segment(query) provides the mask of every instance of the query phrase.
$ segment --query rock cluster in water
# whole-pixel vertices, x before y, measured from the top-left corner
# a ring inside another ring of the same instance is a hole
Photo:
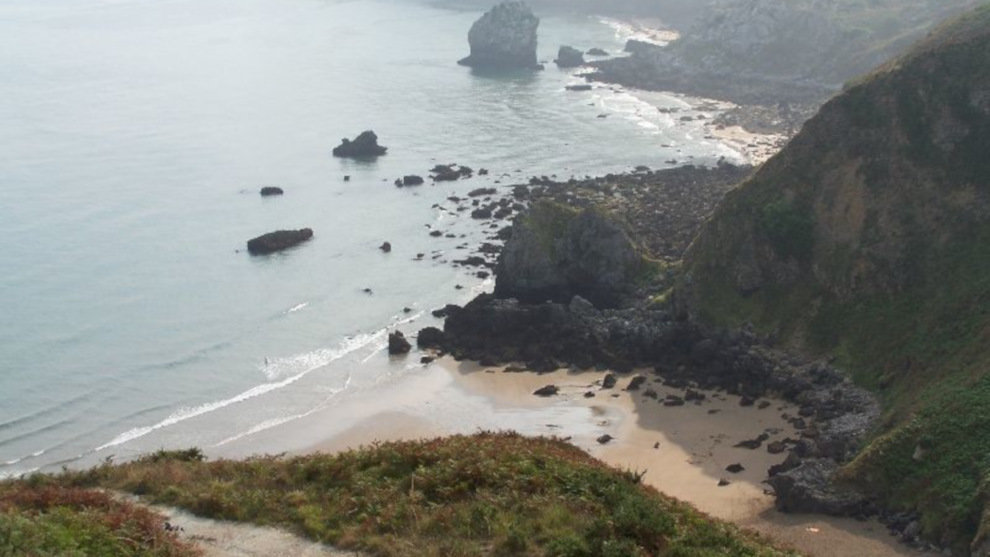
[[[470,55],[460,60],[459,64],[476,68],[489,69],[539,69],[536,52],[537,46],[537,30],[539,20],[525,3],[517,1],[507,1],[496,5],[472,25],[468,35],[468,39],[471,51]]]
[[[247,242],[247,246],[248,252],[252,255],[263,255],[272,253],[292,247],[312,238],[314,232],[309,227],[297,230],[279,230],[262,235],[252,239]]]
[[[368,130],[361,133],[353,141],[343,137],[341,144],[333,149],[332,153],[334,157],[355,158],[371,158],[386,154],[387,148],[382,146],[378,145],[378,136],[372,131]]]

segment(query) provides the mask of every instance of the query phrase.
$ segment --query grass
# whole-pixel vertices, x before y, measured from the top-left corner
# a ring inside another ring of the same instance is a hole
[[[51,485],[35,485],[25,482],[8,482],[0,485],[0,555],[57,556],[120,556],[189,557],[201,555],[193,546],[178,541],[173,534],[164,530],[164,518],[138,505],[117,500],[105,493],[92,490]]]
[[[272,456],[240,461],[204,461],[184,453],[161,452],[126,464],[102,466],[86,471],[30,479],[36,489],[107,488],[135,493],[152,502],[185,508],[201,516],[282,527],[322,542],[379,555],[542,555],[581,556],[604,555],[737,556],[790,555],[755,536],[702,514],[639,483],[640,474],[611,469],[575,447],[558,440],[526,438],[512,433],[486,433],[422,441],[380,444],[339,454],[285,458]]]

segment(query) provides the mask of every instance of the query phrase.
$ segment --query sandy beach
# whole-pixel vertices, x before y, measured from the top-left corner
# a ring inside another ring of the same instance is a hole
[[[486,430],[514,430],[527,435],[552,435],[564,438],[613,466],[644,472],[644,481],[663,492],[693,504],[702,511],[768,535],[807,554],[826,557],[919,555],[923,554],[897,542],[880,523],[818,516],[787,515],[777,512],[763,482],[768,467],[783,460],[785,454],[769,454],[766,443],[800,436],[781,415],[796,410],[784,402],[764,399],[751,406],[741,406],[739,396],[704,391],[705,399],[674,407],[662,404],[668,394],[684,398],[685,390],[666,387],[648,373],[646,383],[634,392],[625,390],[634,374],[620,375],[613,389],[602,389],[603,371],[574,372],[563,370],[547,374],[511,372],[443,358],[386,387],[307,418],[288,428],[276,428],[259,435],[251,444],[252,448],[306,444],[306,450],[334,452],[382,441],[405,440]],[[769,437],[758,449],[735,447],[738,442],[757,438],[762,433]],[[552,397],[537,397],[534,390],[553,384],[560,390]],[[734,473],[725,469],[738,464],[743,470]],[[603,434],[613,438],[605,444],[598,441]]]

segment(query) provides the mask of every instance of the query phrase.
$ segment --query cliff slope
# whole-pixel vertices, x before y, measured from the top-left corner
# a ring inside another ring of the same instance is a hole
[[[990,136],[990,6],[984,6],[934,31],[901,58],[864,77],[826,104],[783,151],[725,199],[688,252],[677,300],[680,309],[712,324],[735,326],[749,322],[790,347],[809,354],[835,357],[858,381],[879,391],[887,407],[883,429],[841,475],[865,488],[891,507],[920,512],[922,533],[961,552],[988,553],[983,543],[990,517],[985,508],[990,483],[990,343]]]

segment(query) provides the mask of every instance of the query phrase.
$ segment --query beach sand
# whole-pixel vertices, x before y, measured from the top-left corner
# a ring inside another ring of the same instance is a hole
[[[919,555],[923,553],[898,543],[880,523],[811,515],[785,515],[776,510],[763,482],[768,467],[783,460],[785,454],[770,455],[765,444],[756,450],[732,446],[767,432],[771,441],[799,435],[780,414],[796,409],[781,401],[767,400],[771,405],[741,407],[737,396],[707,391],[705,401],[670,407],[644,393],[653,389],[661,401],[668,394],[683,396],[684,390],[668,388],[647,373],[648,381],[635,393],[624,390],[635,374],[619,375],[614,389],[601,389],[602,372],[513,373],[444,358],[393,385],[342,408],[329,409],[301,428],[309,435],[324,435],[304,451],[338,451],[382,441],[415,439],[485,430],[514,430],[527,435],[552,435],[566,439],[611,465],[645,473],[644,482],[669,495],[691,503],[704,512],[767,535],[806,554],[826,557]],[[552,384],[560,388],[557,395],[545,398],[532,395],[536,389]],[[736,474],[725,470],[731,464],[741,464],[744,470]],[[614,438],[603,445],[596,440],[606,433]],[[721,479],[730,481],[727,486],[718,486]],[[298,423],[291,430],[301,431]]]

